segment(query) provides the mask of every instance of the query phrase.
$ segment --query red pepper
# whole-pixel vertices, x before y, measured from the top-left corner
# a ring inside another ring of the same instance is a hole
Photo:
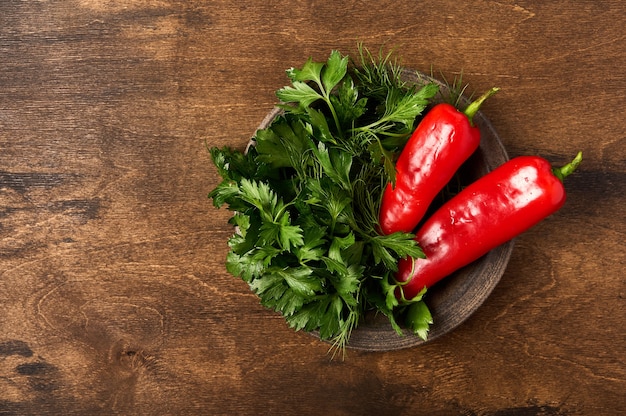
[[[396,176],[395,185],[388,184],[383,195],[379,216],[380,227],[382,234],[389,234],[400,231],[412,232],[424,216],[429,206],[438,194],[452,178],[459,168],[480,145],[480,130],[471,120],[484,101],[499,89],[493,88],[469,105],[463,113],[450,104],[444,103],[434,106],[424,117],[404,147],[396,163]]]
[[[566,195],[562,180],[574,171],[583,158],[579,152],[573,161],[559,169],[553,169],[545,159],[533,156],[522,156],[510,160],[468,186],[448,201],[430,217],[426,221],[416,234],[416,239],[426,255],[425,259],[401,258],[396,276],[399,285],[396,295],[400,300],[409,300],[417,295],[424,287],[428,288],[446,276],[476,260],[494,248],[516,237],[559,209],[565,203]]]

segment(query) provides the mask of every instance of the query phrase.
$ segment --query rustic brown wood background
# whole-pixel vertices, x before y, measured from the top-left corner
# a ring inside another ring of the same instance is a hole
[[[35,1],[1,0],[0,13],[0,414],[180,415],[185,414],[230,415],[617,415],[626,414],[625,282],[626,88],[626,3],[620,0],[558,1],[303,1],[95,0]],[[224,268],[229,213],[213,209],[205,194],[219,181],[205,146],[244,146],[254,129],[276,101],[274,91],[287,83],[283,70],[300,65],[310,56],[323,60],[331,49],[354,53],[359,40],[373,50],[383,45],[397,48],[405,66],[453,78],[461,72],[473,92],[497,85],[503,90],[483,107],[512,155],[539,154],[560,165],[582,150],[586,158],[578,173],[566,181],[570,199],[561,211],[518,239],[506,274],[488,301],[457,330],[422,347],[385,353],[350,351],[345,361],[329,361],[326,344],[289,329],[281,318],[263,309],[244,283],[228,275]]]

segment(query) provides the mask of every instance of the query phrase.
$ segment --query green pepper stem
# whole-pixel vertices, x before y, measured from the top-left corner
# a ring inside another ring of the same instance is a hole
[[[578,167],[582,160],[582,153],[583,152],[579,151],[575,158],[569,163],[559,168],[553,168],[552,170],[554,175],[561,181],[566,177],[573,173]]]
[[[485,100],[496,93],[500,89],[496,87],[493,87],[467,106],[467,107],[463,112],[468,118],[471,124],[473,125],[473,119],[474,115],[478,112],[481,106]]]

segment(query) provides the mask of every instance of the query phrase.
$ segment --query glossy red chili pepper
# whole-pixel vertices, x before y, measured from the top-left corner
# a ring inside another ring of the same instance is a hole
[[[553,169],[545,159],[533,156],[523,156],[512,159],[465,188],[446,203],[432,215],[416,233],[416,239],[426,255],[425,259],[401,259],[396,279],[400,285],[396,294],[398,298],[408,300],[416,296],[424,287],[429,288],[443,278],[476,260],[494,248],[516,237],[559,209],[565,203],[566,195],[562,180],[574,171],[583,158],[580,152],[573,161],[559,169]]]
[[[395,185],[388,184],[383,195],[379,216],[380,229],[383,234],[389,234],[400,231],[412,232],[424,216],[429,206],[438,194],[452,178],[459,168],[480,145],[480,130],[471,120],[484,101],[499,89],[493,88],[469,105],[463,113],[448,103],[437,104],[427,113],[407,142],[396,163],[396,174]]]

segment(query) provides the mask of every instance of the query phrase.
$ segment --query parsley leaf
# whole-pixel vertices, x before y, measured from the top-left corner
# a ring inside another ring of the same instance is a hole
[[[319,85],[321,81],[321,72],[324,66],[324,63],[318,62],[314,62],[312,58],[309,58],[306,62],[301,69],[291,68],[287,70],[287,74],[291,81],[294,82],[315,81]]]
[[[307,228],[307,232],[303,235],[303,242],[300,246],[295,247],[293,251],[297,258],[299,263],[305,264],[310,261],[312,262],[320,259],[326,252],[326,247],[327,241],[325,238],[327,231],[326,227],[315,226],[313,227]]]
[[[352,160],[351,155],[334,147],[328,148],[321,140],[318,144],[317,148],[312,148],[314,154],[323,171],[323,173],[343,188],[347,190],[352,188],[350,177],[350,172],[352,164]]]
[[[338,87],[337,94],[330,97],[332,104],[336,109],[342,126],[349,128],[352,121],[362,116],[368,108],[366,106],[368,101],[366,97],[359,98],[359,92],[352,78],[346,78]]]
[[[426,341],[430,324],[433,324],[432,316],[427,306],[422,300],[411,304],[408,308],[406,314],[406,323],[409,328],[422,339]]]
[[[348,57],[342,57],[338,51],[332,51],[324,68],[322,74],[322,82],[324,89],[329,95],[333,88],[343,79],[347,72],[348,61]]]
[[[393,271],[397,271],[397,262],[398,258],[412,257],[415,258],[424,258],[425,256],[423,252],[415,240],[413,235],[409,233],[396,232],[388,235],[377,235],[370,240],[372,245],[375,264],[383,263],[386,268]]]
[[[316,91],[306,83],[301,81],[293,81],[292,86],[287,86],[278,91],[277,95],[280,100],[287,102],[296,102],[302,107],[307,107],[317,100],[325,98],[321,94]]]

